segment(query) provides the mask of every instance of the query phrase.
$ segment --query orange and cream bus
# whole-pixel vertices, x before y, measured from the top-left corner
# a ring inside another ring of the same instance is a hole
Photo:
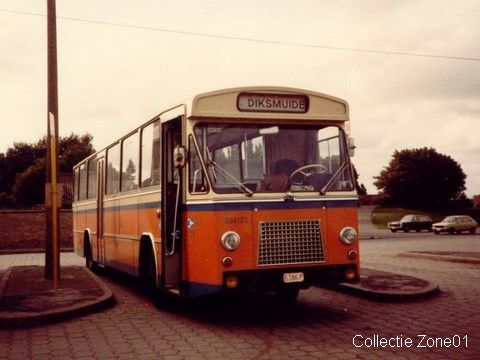
[[[191,101],[166,110],[75,166],[75,200],[73,206],[74,245],[76,253],[85,257],[88,268],[109,267],[134,275],[149,286],[189,297],[194,297],[224,291],[250,289],[276,292],[282,298],[295,300],[300,289],[306,289],[312,284],[353,281],[359,279],[359,260],[357,198],[350,159],[351,151],[348,104],[343,100],[315,92],[282,87],[249,87],[222,90],[198,95]]]

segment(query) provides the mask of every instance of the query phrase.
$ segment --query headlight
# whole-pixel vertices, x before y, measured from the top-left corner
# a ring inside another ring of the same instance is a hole
[[[233,231],[227,231],[222,235],[221,239],[221,243],[223,247],[227,250],[232,251],[236,249],[237,249],[240,244],[240,238],[239,234]]]
[[[341,242],[347,245],[349,245],[356,241],[357,237],[357,233],[355,229],[351,227],[344,227],[340,232],[340,238]]]

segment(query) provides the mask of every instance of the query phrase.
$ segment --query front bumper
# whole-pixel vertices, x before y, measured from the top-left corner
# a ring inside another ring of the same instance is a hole
[[[337,265],[319,268],[318,267],[312,268],[290,268],[240,271],[224,272],[224,290],[245,290],[274,291],[286,287],[293,287],[301,289],[306,289],[312,285],[330,285],[334,283],[345,282],[355,282],[359,281],[359,270],[356,264],[348,264],[344,265]],[[285,282],[284,274],[299,274],[303,274],[303,281]],[[232,278],[236,279],[236,284],[233,288],[230,286]]]

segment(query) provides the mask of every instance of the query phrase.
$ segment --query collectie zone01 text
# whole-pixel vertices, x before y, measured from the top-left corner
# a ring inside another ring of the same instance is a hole
[[[430,337],[424,334],[418,334],[416,340],[409,337],[404,338],[403,335],[389,338],[381,337],[377,335],[366,337],[358,334],[353,337],[352,342],[355,347],[359,348],[363,347],[370,348],[383,348],[387,347],[396,348],[412,347],[421,348],[446,348],[453,347],[457,348],[462,347],[468,347],[468,336],[453,335],[452,337]]]

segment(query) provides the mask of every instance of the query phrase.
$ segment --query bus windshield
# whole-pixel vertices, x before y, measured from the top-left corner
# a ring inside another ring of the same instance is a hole
[[[244,193],[248,195],[259,192],[318,192],[322,194],[328,191],[353,191],[353,183],[344,131],[336,126],[324,126],[245,124],[216,123],[200,123],[195,126],[194,131],[200,154],[214,191],[218,193]],[[199,178],[198,174],[201,170],[197,154],[191,155],[190,166],[190,180]],[[197,187],[190,184],[191,189]]]

